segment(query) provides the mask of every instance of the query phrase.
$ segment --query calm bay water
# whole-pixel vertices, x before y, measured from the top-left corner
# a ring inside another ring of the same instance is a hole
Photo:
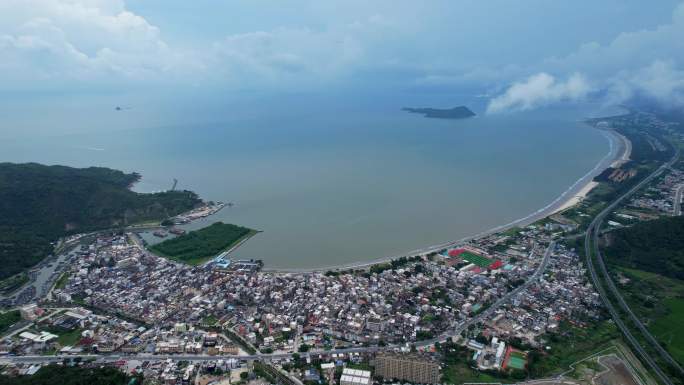
[[[133,118],[121,129],[105,129],[90,133],[41,135],[0,141],[1,160],[82,166],[98,165],[142,173],[144,179],[135,189],[144,192],[171,188],[173,178],[179,179],[179,187],[194,190],[204,198],[236,203],[211,218],[264,230],[238,250],[235,257],[264,259],[268,267],[293,268],[314,268],[372,260],[471,235],[524,216],[550,203],[608,153],[608,141],[602,134],[577,122],[587,111],[551,111],[495,116],[483,116],[461,121],[436,120],[402,112],[397,105],[368,108],[312,108],[299,105],[274,114],[255,112],[230,118],[216,117],[221,123],[194,123],[190,115],[184,123],[160,128],[137,128]],[[134,112],[108,110],[102,116],[103,122]],[[195,122],[213,120],[205,116]]]

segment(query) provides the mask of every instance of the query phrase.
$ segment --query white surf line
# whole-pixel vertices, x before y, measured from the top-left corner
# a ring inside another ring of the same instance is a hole
[[[496,233],[515,226],[540,216],[539,220],[554,213],[550,212],[545,215],[541,215],[559,203],[579,185],[584,181],[588,184],[593,178],[593,174],[599,174],[602,167],[607,169],[618,156],[617,152],[620,147],[615,145],[617,139],[614,134],[609,134],[607,130],[599,130],[608,141],[609,145],[609,151],[593,168],[581,177],[559,196],[550,203],[528,215],[510,222],[458,240],[445,242],[445,243],[414,250],[404,254],[404,256],[414,256],[453,246],[475,239]],[[309,269],[293,269],[281,268],[263,269],[267,272],[284,273],[312,273],[333,270],[342,270],[366,267],[400,258],[402,256],[389,256],[366,262],[361,262],[335,266]]]

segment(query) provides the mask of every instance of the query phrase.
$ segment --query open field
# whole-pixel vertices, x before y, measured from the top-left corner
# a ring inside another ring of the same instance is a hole
[[[12,325],[21,320],[20,314],[18,310],[8,311],[9,312],[0,313],[0,333],[4,332]]]
[[[622,360],[614,356],[599,357],[599,363],[607,368],[609,370],[596,377],[595,383],[601,385],[639,385],[628,368]]]
[[[684,281],[641,270],[617,267],[618,275],[618,283],[621,278],[623,283],[618,286],[634,312],[642,319],[653,334],[664,346],[677,361],[684,364],[684,328],[678,326],[684,324]]]
[[[485,257],[473,253],[471,252],[465,251],[460,254],[457,256],[471,263],[473,263],[480,267],[487,267],[493,263],[493,261]]]
[[[59,278],[55,284],[55,289],[63,289],[66,285],[68,281],[69,275],[68,273],[63,273]]]
[[[464,362],[462,363],[449,364],[443,371],[442,376],[442,383],[449,384],[478,383],[500,383],[502,380],[493,376],[471,368]]]
[[[667,350],[680,363],[684,362],[684,298],[668,298],[664,303],[669,312],[666,316],[656,319],[649,328],[658,340],[665,344]]]
[[[58,332],[58,343],[63,346],[72,346],[76,344],[81,338],[82,329],[77,329],[66,331],[62,331]]]
[[[564,323],[559,328],[562,332],[555,334],[550,334],[547,345],[551,348],[541,354],[529,354],[528,370],[533,378],[542,378],[557,374],[563,371],[573,363],[584,358],[592,352],[596,352],[614,345],[614,341],[619,339],[620,335],[614,323],[606,320],[583,328]]]

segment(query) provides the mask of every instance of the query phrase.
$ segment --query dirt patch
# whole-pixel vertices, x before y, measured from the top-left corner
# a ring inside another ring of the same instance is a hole
[[[614,356],[607,356],[599,358],[599,362],[603,365],[608,368],[608,371],[598,376],[594,382],[598,385],[640,385],[633,377],[631,372],[621,359]]]

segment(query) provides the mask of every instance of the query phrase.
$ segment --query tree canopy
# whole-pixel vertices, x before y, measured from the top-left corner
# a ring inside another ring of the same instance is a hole
[[[149,249],[158,254],[172,259],[191,264],[199,263],[218,254],[231,246],[254,230],[232,224],[226,224],[222,222],[217,222],[207,227],[187,233],[176,238],[170,239],[155,245]]]
[[[52,252],[52,242],[65,235],[127,225],[143,221],[160,220],[190,210],[202,201],[191,191],[170,191],[150,194],[138,193],[130,190],[131,185],[140,179],[140,175],[136,173],[127,174],[120,171],[100,167],[76,168],[61,166],[47,166],[34,163],[22,164],[0,163],[0,260],[2,264],[0,271],[0,279],[14,274],[34,265]]]
[[[678,279],[684,279],[684,217],[668,217],[655,220],[638,223],[633,226],[616,230],[610,233],[609,240],[605,253],[611,262],[625,267],[643,270]]]
[[[138,384],[142,384],[142,378],[136,377],[134,381],[131,381],[134,377],[129,376],[118,370],[110,367],[96,368],[88,368],[53,365],[48,365],[38,370],[38,372],[30,376],[20,376],[14,377],[0,376],[0,385],[51,385],[55,384],[66,385],[90,385],[94,384],[103,385],[117,385]]]

